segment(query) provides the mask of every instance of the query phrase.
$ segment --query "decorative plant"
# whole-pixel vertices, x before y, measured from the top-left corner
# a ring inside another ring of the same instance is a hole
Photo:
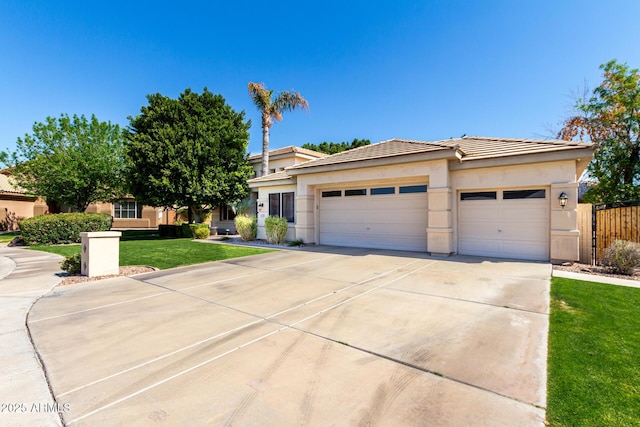
[[[251,241],[255,240],[257,233],[257,222],[255,217],[242,214],[235,217],[235,223],[236,229],[238,233],[244,241]]]
[[[601,260],[601,264],[609,269],[613,272],[626,275],[631,275],[638,266],[640,266],[640,245],[629,241],[617,240],[605,249]]]
[[[67,257],[61,262],[61,269],[66,272],[70,275],[76,275],[81,273],[81,255],[82,254],[78,253]]]
[[[285,240],[288,229],[288,223],[286,219],[282,217],[276,216],[270,216],[265,219],[265,226],[267,238],[267,242],[274,244],[282,244]]]

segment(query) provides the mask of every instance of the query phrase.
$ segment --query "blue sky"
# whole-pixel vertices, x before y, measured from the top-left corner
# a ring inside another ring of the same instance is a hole
[[[263,82],[270,90],[298,90],[310,103],[310,112],[290,112],[271,129],[271,147],[367,138],[374,142],[396,137],[429,141],[467,135],[534,138],[547,136],[570,111],[571,95],[587,82],[592,88],[601,81],[600,64],[614,58],[640,69],[640,2],[635,0],[439,1],[236,1],[60,1],[0,0],[0,149],[14,149],[16,138],[30,132],[34,122],[63,113],[92,115],[125,126],[129,115],[137,115],[151,92],[176,97],[187,87],[199,93],[206,85],[212,92],[221,94],[236,111],[243,110],[252,122],[249,151],[256,154],[261,148],[260,116],[247,94],[248,81]]]

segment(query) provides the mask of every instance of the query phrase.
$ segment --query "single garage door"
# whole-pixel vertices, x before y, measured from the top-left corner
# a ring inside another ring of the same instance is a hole
[[[426,231],[428,214],[427,203],[427,185],[391,185],[373,187],[365,186],[347,189],[329,189],[321,191],[320,200],[320,243],[328,245],[418,251],[427,251]]]
[[[462,254],[508,258],[535,260],[549,260],[549,190],[542,188],[536,189],[498,189],[486,191],[461,191],[458,195],[459,214],[458,219],[458,253]]]

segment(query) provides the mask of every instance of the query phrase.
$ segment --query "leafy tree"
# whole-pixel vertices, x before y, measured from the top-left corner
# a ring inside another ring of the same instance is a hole
[[[579,99],[576,104],[578,114],[565,120],[559,135],[560,139],[571,140],[589,141],[595,144],[594,156],[587,169],[589,175],[597,181],[597,185],[593,186],[584,196],[584,200],[591,203],[620,201],[640,198],[640,76],[637,69],[630,69],[626,64],[619,64],[615,59],[600,66],[603,71],[603,80],[588,99]]]
[[[130,190],[136,199],[147,205],[169,207],[189,207],[189,223],[193,214],[203,207],[224,206],[244,198],[248,193],[247,179],[252,176],[253,170],[246,160],[250,122],[244,122],[244,112],[235,112],[221,95],[214,95],[205,87],[202,95],[187,89],[175,100],[157,93],[147,96],[149,106],[143,106],[139,115],[130,118],[129,140],[125,148],[128,165],[128,179]]]
[[[262,154],[262,163],[261,176],[267,175],[269,171],[268,164],[269,158],[268,154],[269,148],[269,131],[274,121],[282,121],[282,112],[295,110],[297,108],[308,109],[308,102],[297,92],[291,90],[280,92],[273,98],[273,90],[267,90],[262,83],[257,83],[249,82],[248,89],[250,95],[254,103],[261,112],[262,118],[263,141]]]
[[[33,124],[33,134],[17,139],[17,150],[10,155],[15,166],[10,170],[17,184],[32,194],[46,198],[51,212],[59,212],[61,205],[67,205],[75,208],[79,211],[84,211],[90,203],[100,201],[112,201],[123,196],[123,153],[124,133],[117,124],[113,125],[109,122],[100,122],[93,114],[89,121],[84,115],[70,117],[64,114],[57,118],[47,117],[45,122]]]
[[[302,146],[304,148],[328,154],[334,154],[355,148],[366,146],[371,144],[370,140],[366,139],[359,139],[355,138],[351,143],[347,142],[333,143],[335,142],[327,142],[325,141],[317,145],[311,143],[307,143]]]

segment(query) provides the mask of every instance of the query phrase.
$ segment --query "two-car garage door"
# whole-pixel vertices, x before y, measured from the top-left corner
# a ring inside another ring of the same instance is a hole
[[[319,239],[321,244],[343,246],[418,251],[427,251],[428,201],[426,185],[390,185],[381,186],[367,186],[345,189],[327,189],[320,192],[319,223]],[[529,189],[495,189],[484,191],[458,191],[458,215],[457,252],[461,254],[534,260],[549,260],[549,190],[544,188]]]
[[[327,189],[320,192],[320,237],[320,243],[329,245],[416,251],[426,252],[427,248],[427,226],[428,210],[427,185],[399,185],[389,184],[377,186],[363,186],[346,189]]]
[[[536,260],[549,260],[549,206],[548,191],[542,187],[537,189],[500,189],[484,191],[462,191],[458,193],[458,253],[462,254],[497,257]]]

